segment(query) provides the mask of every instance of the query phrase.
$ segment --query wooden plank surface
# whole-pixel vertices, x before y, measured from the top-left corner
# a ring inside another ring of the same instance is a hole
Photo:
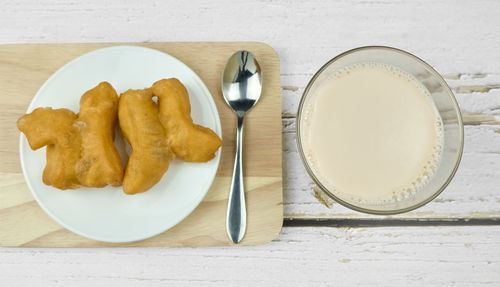
[[[270,241],[278,235],[282,222],[281,105],[279,59],[271,47],[262,43],[151,43],[139,45],[163,51],[179,59],[192,68],[202,79],[212,94],[221,118],[223,141],[221,161],[216,178],[206,197],[194,212],[178,225],[164,233],[144,241],[122,244],[105,244],[78,236],[58,225],[44,213],[31,196],[22,176],[18,151],[19,132],[16,127],[16,120],[23,114],[37,90],[51,74],[71,59],[93,50],[116,44],[62,44],[6,45],[0,46],[0,128],[2,141],[0,145],[0,197],[0,245],[11,246],[54,246],[58,247],[87,246],[187,246],[226,245],[230,244],[225,231],[226,208],[233,167],[235,146],[236,117],[222,98],[220,83],[223,69],[228,58],[238,50],[245,49],[253,51],[262,64],[262,69],[266,76],[259,104],[248,115],[245,127],[244,148],[244,162],[248,217],[247,233],[241,244],[260,244]]]
[[[452,218],[475,218],[494,225],[500,209],[500,189],[498,153],[498,135],[500,116],[500,71],[499,2],[494,0],[461,1],[401,0],[305,1],[227,0],[178,2],[150,0],[136,2],[87,0],[75,2],[62,0],[43,2],[31,0],[3,0],[0,11],[0,43],[93,42],[232,41],[256,40],[270,44],[280,56],[283,103],[283,159],[285,218],[310,218],[312,223],[307,227],[285,227],[278,239],[267,245],[239,248],[180,248],[46,249],[0,248],[0,281],[12,286],[46,285],[53,286],[106,286],[119,284],[123,286],[283,286],[361,286],[468,286],[499,286],[500,234],[497,226],[407,227],[383,227],[391,223],[386,219],[353,212],[334,204],[329,209],[317,198],[296,154],[293,130],[295,108],[303,89],[315,71],[330,58],[346,50],[365,45],[387,45],[407,50],[421,57],[443,74],[454,90],[462,110],[466,113],[465,152],[461,167],[451,185],[435,201],[413,213],[397,216],[398,220],[425,218],[445,222]],[[360,231],[356,228],[317,227],[314,223],[316,217],[340,219],[345,227],[363,220],[372,221],[378,226]],[[457,220],[456,224],[466,224],[466,220]]]
[[[500,236],[500,227],[429,227],[424,229],[413,227],[358,228],[284,228],[278,239],[266,245],[246,247],[174,248],[170,249],[162,248],[68,249],[36,249],[16,248],[3,250],[0,265],[0,273],[5,286],[116,286],[185,286],[353,286],[448,286],[452,285],[471,286],[498,286],[500,282],[500,251],[497,240]],[[19,272],[21,265],[15,262],[22,262],[23,272]]]

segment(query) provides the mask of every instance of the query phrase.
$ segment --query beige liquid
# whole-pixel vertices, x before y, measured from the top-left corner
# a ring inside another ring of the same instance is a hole
[[[392,66],[376,63],[364,63],[346,67],[338,71],[313,92],[310,99],[306,104],[304,122],[301,126],[302,142],[307,159],[315,174],[322,184],[334,193],[354,201],[374,204],[398,201],[411,196],[431,177],[439,161],[442,138],[442,121],[427,91],[418,81],[408,74]]]

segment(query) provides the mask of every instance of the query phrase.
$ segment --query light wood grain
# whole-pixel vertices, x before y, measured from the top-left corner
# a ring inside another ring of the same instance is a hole
[[[186,219],[170,230],[153,238],[138,242],[123,244],[105,244],[83,238],[60,227],[42,211],[31,196],[21,174],[18,151],[19,133],[14,122],[23,114],[36,91],[51,74],[68,61],[87,52],[114,44],[64,44],[8,45],[0,46],[0,128],[2,141],[0,145],[0,198],[0,244],[10,246],[22,245],[27,246],[184,246],[229,245],[225,230],[226,207],[233,166],[235,140],[236,118],[222,98],[220,84],[222,72],[227,59],[236,51],[242,49],[251,50],[263,64],[262,69],[266,76],[263,88],[263,93],[258,105],[248,115],[245,127],[244,162],[248,217],[247,233],[242,244],[260,244],[270,241],[278,235],[282,221],[281,105],[279,59],[271,47],[262,43],[151,43],[139,45],[164,51],[179,59],[192,68],[202,79],[212,94],[221,118],[223,139],[221,163],[214,183],[200,206]]]
[[[288,113],[294,113],[303,89],[315,71],[328,60],[339,53],[358,46],[377,44],[398,47],[418,55],[443,74],[454,91],[461,86],[494,86],[500,84],[499,2],[494,0],[461,1],[401,0],[361,0],[343,1],[315,0],[293,1],[288,0],[140,1],[109,0],[68,1],[2,0],[0,7],[0,43],[132,42],[199,41],[236,41],[257,40],[270,44],[280,55],[284,127],[293,123]],[[499,286],[500,234],[498,227],[466,227],[411,227],[357,229],[317,228],[284,228],[278,240],[262,246],[238,248],[114,248],[94,249],[0,248],[0,282],[7,286],[162,286],[392,286]],[[486,93],[474,92],[456,95],[463,111],[478,113],[469,122],[481,123],[466,128],[468,159],[463,159],[462,164],[468,171],[459,173],[453,182],[436,200],[408,216],[434,218],[473,217],[497,217],[500,209],[500,164],[494,152],[499,142],[495,135],[500,126],[488,124],[492,118],[499,120],[500,90],[493,89]],[[295,146],[293,132],[283,132],[283,145],[285,217],[301,217],[374,218],[333,205],[331,209],[325,207],[316,198],[307,176],[303,177],[302,165],[291,147]]]
[[[0,275],[5,286],[116,286],[215,286],[431,286],[500,286],[500,251],[497,240],[500,236],[500,227],[478,227],[426,227],[346,228],[285,228],[277,239],[266,245],[241,247],[180,248],[44,249],[13,248],[4,250],[0,262]]]

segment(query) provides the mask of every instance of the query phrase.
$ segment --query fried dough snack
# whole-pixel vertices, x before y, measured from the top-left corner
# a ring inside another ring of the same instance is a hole
[[[103,82],[94,88],[86,92],[80,99],[80,112],[77,120],[75,124],[80,132],[82,140],[81,157],[75,166],[78,179],[82,185],[92,187],[102,187],[107,185],[120,186],[123,178],[123,166],[119,155],[114,145],[114,132],[117,121],[118,101],[118,95],[112,86],[107,82]]]
[[[129,90],[120,95],[118,114],[119,112],[119,120],[123,135],[131,145],[133,150],[127,165],[123,182],[123,189],[126,194],[134,194],[146,191],[159,181],[167,170],[170,162],[173,156],[170,151],[164,129],[159,120],[158,107],[156,103],[152,100],[153,95],[151,89],[143,90]]]
[[[154,96],[158,97],[159,104],[160,120],[165,130],[169,145],[175,154],[185,161],[192,162],[207,162],[215,157],[215,153],[223,143],[218,135],[210,129],[193,123],[193,121],[190,115],[191,109],[188,93],[183,84],[178,79],[172,78],[158,81],[154,83],[152,88]]]
[[[47,145],[46,155],[47,163],[43,173],[43,183],[62,189],[74,189],[82,185],[90,187],[102,187],[109,184],[116,186],[120,186],[123,176],[123,165],[113,142],[114,132],[117,120],[118,95],[109,83],[103,82],[83,95],[80,102],[80,112],[78,116],[68,109],[37,108],[30,114],[22,116],[17,123],[19,130],[25,134],[32,149],[35,150]]]
[[[43,174],[43,183],[62,189],[72,189],[80,186],[101,187],[108,185],[118,186],[123,183],[123,189],[126,194],[134,194],[147,191],[161,179],[175,155],[186,161],[193,162],[205,162],[213,159],[222,142],[216,133],[207,128],[194,124],[190,115],[191,109],[187,90],[178,79],[165,79],[154,83],[152,88],[141,90],[128,90],[119,98],[112,86],[107,82],[103,82],[83,95],[80,101],[80,112],[78,116],[66,109],[38,108],[31,113],[23,116],[18,120],[18,128],[25,134],[32,149],[38,149],[47,145],[47,164]],[[124,175],[122,162],[113,142],[117,116],[123,135],[133,148]],[[158,99],[159,105],[152,100],[155,95]]]
[[[17,124],[19,130],[25,134],[30,146],[34,151],[47,145],[46,154],[46,166],[43,172],[42,180],[45,184],[53,186],[60,189],[72,189],[80,186],[74,167],[79,160],[81,143],[81,137],[77,129],[73,124],[77,117],[73,112],[67,109],[54,109],[50,108],[37,108],[32,113],[24,115],[18,119]]]

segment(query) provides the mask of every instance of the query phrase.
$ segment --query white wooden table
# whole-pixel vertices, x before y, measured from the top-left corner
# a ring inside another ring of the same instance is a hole
[[[188,41],[263,41],[274,47],[280,56],[283,103],[284,227],[279,237],[269,244],[255,247],[52,249],[24,248],[0,248],[0,286],[157,286],[161,285],[232,286],[312,286],[335,285],[432,286],[500,286],[500,2],[490,1],[364,1],[254,1],[237,2],[233,0],[172,2],[162,1],[70,1],[0,0],[0,43]],[[463,112],[465,127],[465,146],[461,167],[449,187],[433,202],[413,212],[391,217],[366,215],[351,211],[323,197],[315,188],[300,162],[295,143],[295,112],[304,87],[317,69],[330,58],[350,48],[372,44],[398,47],[418,55],[443,74],[454,91]]]

